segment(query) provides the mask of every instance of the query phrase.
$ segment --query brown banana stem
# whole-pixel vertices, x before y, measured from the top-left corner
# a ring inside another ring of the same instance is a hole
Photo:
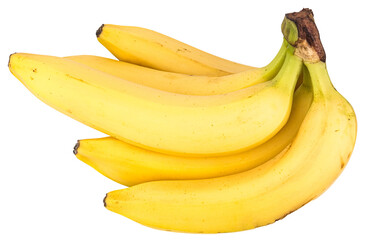
[[[326,54],[324,50],[323,46],[321,42],[319,32],[315,23],[312,10],[307,8],[305,8],[298,12],[290,13],[286,14],[282,26],[283,35],[287,39],[290,44],[296,48],[295,54],[303,59],[308,62],[316,62],[320,61],[325,62],[326,60]],[[285,31],[290,29],[291,24],[295,25],[297,29],[297,33],[296,40],[291,40],[290,31]]]

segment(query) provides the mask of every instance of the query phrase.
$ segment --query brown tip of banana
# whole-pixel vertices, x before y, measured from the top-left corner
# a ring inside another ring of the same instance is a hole
[[[103,200],[104,207],[107,207],[106,200],[106,199],[108,195],[107,193]]]
[[[80,146],[80,140],[78,140],[73,149],[73,153],[76,155],[77,155],[79,146]]]
[[[313,59],[312,53],[317,58],[316,61],[320,61],[325,62],[326,60],[326,55],[325,51],[321,42],[320,35],[314,19],[314,15],[311,9],[303,8],[300,12],[296,12],[285,14],[286,18],[295,23],[297,28],[298,32],[297,51],[301,51],[301,53],[308,53],[304,56],[309,57],[311,54],[311,63]],[[312,50],[310,55],[309,50]]]
[[[104,24],[102,24],[98,29],[96,32],[97,39],[99,37],[103,30]]]
[[[11,56],[17,53],[15,52],[9,55],[8,65],[8,68],[10,68],[10,64]]]

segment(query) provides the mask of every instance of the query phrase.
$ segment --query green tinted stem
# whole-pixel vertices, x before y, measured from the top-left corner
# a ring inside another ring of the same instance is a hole
[[[266,66],[262,68],[264,72],[263,77],[265,78],[263,79],[269,80],[273,79],[277,74],[281,68],[284,62],[287,50],[288,45],[289,45],[287,41],[283,38],[283,42],[281,47],[277,54],[271,62]]]
[[[304,63],[308,70],[312,82],[312,86],[314,94],[315,97],[320,96],[326,96],[334,92],[335,90],[332,84],[327,70],[326,66],[327,65],[323,62],[320,61],[316,63],[312,63],[306,62]]]
[[[293,54],[294,50],[294,48],[290,46],[289,46],[287,51],[285,60],[283,65],[281,69],[274,79],[274,85],[278,87],[282,88],[287,92],[293,92],[300,75],[302,68],[302,59],[301,59]]]

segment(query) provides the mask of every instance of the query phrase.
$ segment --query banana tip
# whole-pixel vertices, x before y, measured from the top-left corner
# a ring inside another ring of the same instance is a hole
[[[107,193],[103,200],[104,207],[106,207],[107,206],[106,201],[106,199],[108,195]]]
[[[73,149],[73,153],[76,155],[78,153],[78,149],[80,145],[80,140],[78,140]]]
[[[8,66],[10,69],[10,64],[11,56],[17,53],[15,52],[9,55]]]
[[[104,24],[102,24],[98,29],[96,32],[97,39],[99,37],[103,30]]]

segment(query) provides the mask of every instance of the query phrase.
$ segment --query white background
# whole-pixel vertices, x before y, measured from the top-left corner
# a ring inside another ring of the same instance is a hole
[[[366,140],[366,81],[366,24],[365,11],[361,1],[267,1],[127,1],[99,1],[95,3],[84,1],[33,1],[8,1],[1,6],[1,74],[0,97],[1,111],[0,220],[0,239],[136,239],[145,237],[151,239],[264,239],[268,237],[278,239],[350,239],[367,239],[366,226],[367,207],[366,186],[367,181]],[[325,194],[283,219],[271,225],[248,231],[227,234],[207,235],[175,233],[151,229],[105,209],[102,200],[106,193],[123,187],[104,177],[74,157],[72,150],[77,139],[100,137],[104,135],[69,118],[47,106],[35,97],[7,70],[8,55],[16,51],[61,56],[87,54],[112,57],[96,39],[95,32],[102,23],[138,26],[155,30],[219,56],[249,65],[262,66],[269,62],[276,53],[282,41],[280,26],[285,13],[299,11],[303,6],[313,9],[315,17],[327,55],[328,70],[334,85],[354,105],[359,125],[358,136],[355,150],[344,172]]]

